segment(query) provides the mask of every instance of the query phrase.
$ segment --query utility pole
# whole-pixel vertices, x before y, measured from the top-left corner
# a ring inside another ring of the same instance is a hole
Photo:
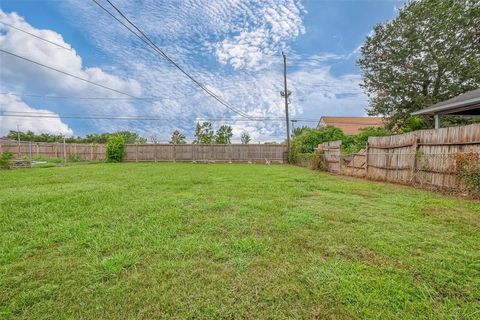
[[[290,129],[289,116],[288,103],[288,99],[291,94],[291,93],[287,88],[287,73],[286,56],[282,50],[283,61],[284,65],[284,91],[281,92],[281,96],[285,98],[285,107],[286,125],[287,145],[287,152],[289,155],[290,147]]]

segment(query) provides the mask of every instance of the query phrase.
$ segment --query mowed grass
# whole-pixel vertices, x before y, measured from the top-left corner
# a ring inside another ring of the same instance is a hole
[[[125,163],[90,165],[0,172],[0,319],[282,319],[286,318],[305,319],[478,319],[480,315],[480,202],[454,198],[406,187],[335,176],[291,166],[222,164],[146,164]]]

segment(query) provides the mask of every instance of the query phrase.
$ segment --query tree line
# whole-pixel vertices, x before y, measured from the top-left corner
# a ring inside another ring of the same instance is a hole
[[[94,133],[83,136],[64,137],[66,136],[46,133],[37,134],[31,131],[24,132],[11,130],[4,138],[15,140],[37,142],[62,142],[65,140],[66,143],[87,143],[106,144],[111,137],[121,136],[125,144],[143,144],[147,143],[147,138],[141,136],[137,133],[130,131],[120,131],[109,133]],[[195,129],[193,144],[231,144],[231,140],[233,136],[233,130],[231,126],[227,125],[220,126],[216,132],[213,129],[212,123],[208,122],[197,123]],[[174,130],[168,143],[173,144],[187,144],[186,136],[178,130]],[[249,132],[242,132],[241,137],[241,144],[248,144],[252,141]],[[155,135],[150,136],[150,142],[155,144],[159,143],[159,138]]]
[[[65,138],[65,143],[88,143],[105,144],[111,136],[122,136],[126,144],[139,144],[146,143],[147,139],[134,132],[128,131],[120,131],[109,133],[105,133],[97,134],[99,133],[88,134],[83,137],[79,136],[66,137],[60,134],[56,135],[55,134],[43,133],[37,134],[31,131],[24,132],[11,130],[5,137],[11,140],[15,140],[37,142],[63,142]]]

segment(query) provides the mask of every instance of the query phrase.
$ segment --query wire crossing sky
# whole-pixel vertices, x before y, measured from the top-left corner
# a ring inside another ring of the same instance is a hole
[[[315,126],[321,116],[364,116],[367,100],[359,85],[361,78],[355,62],[364,39],[376,23],[393,18],[403,2],[386,0],[358,1],[266,0],[225,0],[143,1],[109,0],[23,1],[3,0],[0,5],[0,136],[19,126],[21,130],[73,135],[120,130],[131,130],[148,137],[154,134],[162,139],[168,138],[175,129],[189,136],[193,133],[196,121],[211,120],[216,128],[224,123],[233,127],[234,141],[239,140],[241,132],[248,130],[254,141],[277,140],[285,133],[283,102],[280,92],[282,88],[282,50],[287,53],[289,89],[291,93],[290,113],[296,127],[303,125]]]

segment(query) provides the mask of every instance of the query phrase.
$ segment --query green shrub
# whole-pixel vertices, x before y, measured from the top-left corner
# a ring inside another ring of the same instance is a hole
[[[366,147],[367,142],[369,137],[377,137],[386,136],[391,134],[391,132],[385,128],[381,127],[372,127],[360,129],[360,133],[356,135],[351,136],[347,136],[342,142],[342,153],[347,154],[357,153],[357,152]]]
[[[124,146],[125,140],[123,135],[113,135],[115,136],[110,136],[107,141],[106,148],[106,158],[107,162],[121,162],[123,158],[124,154]]]
[[[477,164],[476,166],[473,166],[467,169],[462,170],[460,174],[461,178],[464,180],[467,187],[472,194],[480,195],[480,165]]]
[[[295,164],[305,167],[310,167],[310,164],[313,157],[313,153],[299,153],[298,155],[297,153],[295,160]]]
[[[297,136],[293,140],[291,146],[289,157],[289,162],[295,163],[299,160],[300,154],[313,153],[315,148],[317,148],[319,144],[330,141],[343,140],[347,138],[341,129],[336,128],[331,126],[327,126],[319,129],[305,129]]]
[[[472,151],[465,153],[459,153],[455,155],[456,168],[458,173],[460,177],[464,182],[467,188],[470,193],[476,195],[480,195],[480,155],[476,152]]]
[[[323,152],[323,151],[318,149],[313,153],[312,158],[310,164],[310,168],[314,170],[322,170],[322,171],[326,170],[326,164]]]
[[[420,116],[411,116],[405,121],[399,129],[398,131],[401,133],[405,133],[424,129],[428,128],[428,125],[424,117]]]
[[[15,158],[14,154],[10,151],[6,150],[8,151],[4,151],[1,155],[0,153],[0,168],[5,169],[9,169],[11,166],[11,162],[9,161]]]

